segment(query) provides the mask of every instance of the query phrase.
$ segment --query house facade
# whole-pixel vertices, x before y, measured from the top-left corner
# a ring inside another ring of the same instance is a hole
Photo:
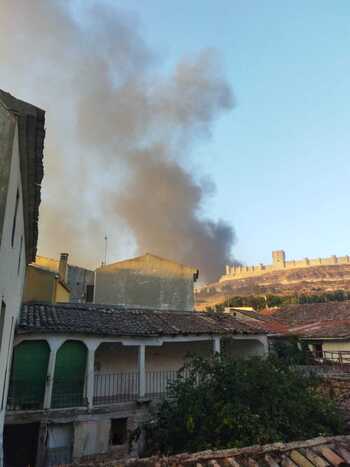
[[[59,273],[40,267],[34,263],[27,266],[24,288],[23,297],[23,303],[38,301],[49,303],[65,303],[70,301],[70,291],[67,285],[61,277]]]
[[[6,438],[5,451],[8,463],[14,467],[28,464],[40,466],[58,465],[84,459],[90,456],[112,456],[138,455],[142,450],[142,438],[129,449],[130,432],[141,426],[150,414],[150,410],[166,393],[168,383],[174,380],[182,367],[188,354],[196,354],[205,357],[217,352],[224,352],[239,358],[257,355],[264,356],[268,350],[267,337],[265,331],[241,322],[229,315],[207,314],[185,311],[176,313],[163,310],[135,309],[115,306],[79,304],[31,304],[23,306],[16,337],[5,430]],[[19,450],[17,442],[19,435],[24,439]]]
[[[24,102],[18,100],[9,94],[0,90],[0,465],[2,465],[2,451],[3,430],[7,395],[10,376],[10,369],[14,334],[17,319],[20,312],[26,265],[35,259],[38,229],[37,225],[40,200],[40,186],[43,175],[42,157],[45,132],[44,128],[45,116],[44,111]]]
[[[142,256],[118,262],[98,268],[95,273],[95,282],[94,303],[119,304],[127,306],[134,306],[147,307],[177,311],[193,311],[194,301],[193,283],[198,279],[198,269],[183,265],[176,262],[147,253]]]
[[[60,276],[60,280],[68,287],[70,294],[69,301],[75,303],[84,303],[93,301],[93,294],[95,275],[94,271],[70,264],[69,263],[69,257],[68,253],[61,253],[59,260],[38,255],[36,258],[35,265],[37,266],[54,272]]]

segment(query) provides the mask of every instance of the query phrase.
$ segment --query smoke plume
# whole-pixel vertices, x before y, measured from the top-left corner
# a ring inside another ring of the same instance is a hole
[[[198,179],[191,169],[191,152],[194,144],[209,136],[213,121],[233,106],[232,92],[223,75],[215,51],[205,49],[196,56],[185,57],[168,73],[156,54],[143,42],[137,17],[101,1],[78,3],[54,0],[2,0],[0,19],[0,87],[47,110],[47,134],[45,150],[45,176],[40,221],[39,253],[56,257],[60,251],[69,251],[77,264],[95,267],[103,257],[103,238],[107,230],[109,237],[109,260],[126,257],[135,252],[142,254],[146,251],[198,267],[203,279],[212,280],[222,273],[224,264],[232,261],[231,250],[234,238],[233,229],[222,220],[216,221],[204,218],[202,212],[206,198],[215,192],[212,181]]]

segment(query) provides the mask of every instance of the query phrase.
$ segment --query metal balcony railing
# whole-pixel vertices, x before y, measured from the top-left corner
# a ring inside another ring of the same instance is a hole
[[[85,379],[81,379],[66,381],[68,380],[59,380],[55,379],[54,381],[53,388],[51,404],[51,408],[59,408],[78,407],[82,407],[87,405],[86,389]]]
[[[139,375],[137,371],[132,372],[108,373],[96,373],[94,379],[94,396],[93,405],[100,405],[128,401],[137,400],[139,393]]]
[[[135,371],[133,372],[107,373],[96,373],[94,383],[94,405],[100,405],[126,401],[137,400],[140,396],[140,386],[139,373]],[[175,381],[178,375],[178,370],[171,369],[169,370],[158,370],[146,371],[145,376],[145,398],[154,399],[161,397],[166,396],[169,383]]]
[[[39,410],[43,408],[43,404],[44,396],[45,386],[42,385],[28,384],[28,381],[19,379],[11,379],[10,381],[7,404],[7,410],[13,411],[16,410]]]
[[[350,351],[317,351],[313,353],[316,364],[329,365],[336,365],[341,366],[350,371]]]

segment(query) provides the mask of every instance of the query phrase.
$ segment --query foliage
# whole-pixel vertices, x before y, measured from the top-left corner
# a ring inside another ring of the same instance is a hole
[[[223,311],[225,307],[252,307],[256,310],[267,308],[284,306],[292,304],[317,303],[322,303],[332,301],[341,301],[350,300],[350,293],[343,290],[336,290],[338,291],[316,294],[287,295],[287,296],[269,294],[265,295],[234,296],[229,298],[222,303],[215,305],[215,310],[208,306],[206,311]]]
[[[146,439],[146,454],[161,453],[167,454],[210,449],[217,449],[267,443],[278,441],[284,442],[322,435],[330,435],[342,433],[343,421],[333,402],[322,397],[317,389],[318,382],[314,379],[308,378],[289,368],[278,359],[273,357],[266,359],[254,358],[247,360],[234,360],[216,356],[207,360],[197,357],[191,358],[185,366],[186,377],[180,376],[170,387],[170,397],[160,405],[156,418],[145,427]]]
[[[296,337],[290,337],[289,339],[283,338],[283,341],[276,341],[273,346],[273,350],[275,354],[284,364],[289,365],[308,365],[313,363],[313,356],[306,343],[300,343]]]

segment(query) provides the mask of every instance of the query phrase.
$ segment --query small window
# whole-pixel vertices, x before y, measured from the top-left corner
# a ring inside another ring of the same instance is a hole
[[[19,191],[17,188],[16,198],[15,209],[14,214],[12,227],[11,242],[11,246],[13,249],[14,245],[15,236],[16,228],[17,216],[19,201]]]
[[[94,298],[94,285],[87,285],[86,290],[86,302],[88,303],[92,303]]]
[[[22,252],[23,246],[23,236],[21,236],[20,245],[19,255],[18,260],[17,275],[19,275],[20,271],[21,263]]]
[[[119,419],[111,419],[110,443],[112,446],[121,445],[125,444],[127,441],[127,418],[121,418]]]

